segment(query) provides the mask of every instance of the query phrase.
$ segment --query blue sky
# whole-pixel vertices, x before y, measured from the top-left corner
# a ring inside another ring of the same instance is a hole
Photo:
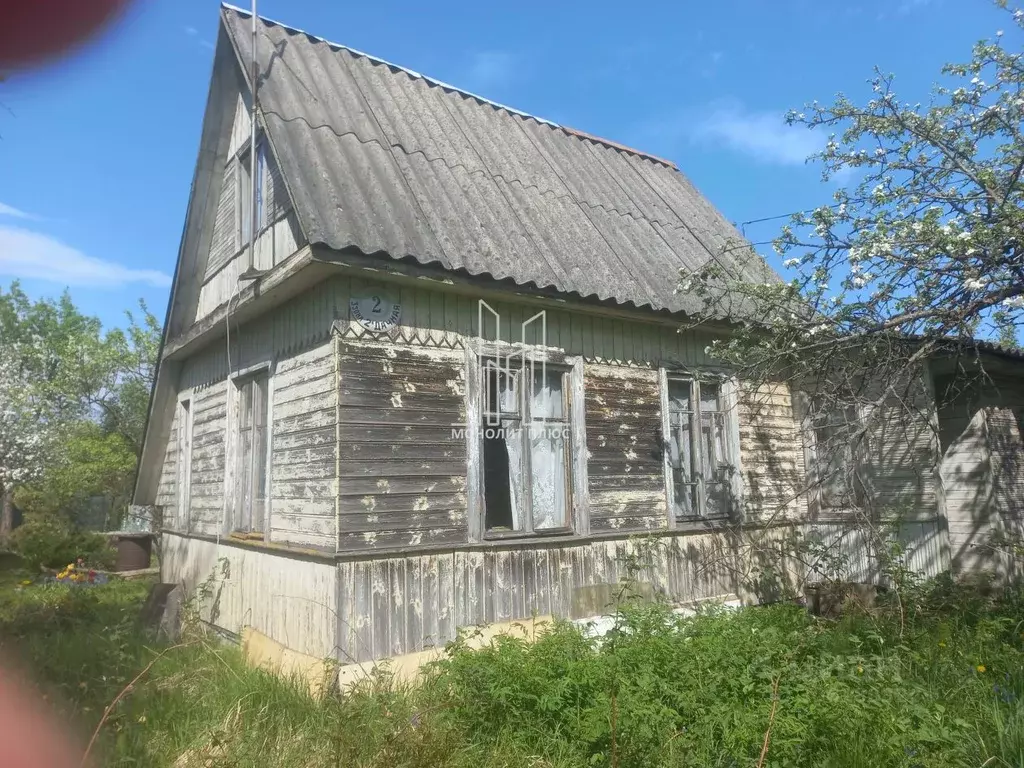
[[[870,91],[865,82],[875,64],[897,74],[900,98],[922,100],[944,61],[968,59],[971,44],[1008,23],[988,0],[910,0],[830,2],[812,0],[616,3],[593,0],[582,6],[527,0],[509,5],[459,1],[352,3],[329,0],[259,0],[260,14],[386,59],[514,107],[673,160],[730,220],[739,223],[827,203],[835,187],[820,182],[818,169],[802,162],[826,137],[783,125],[784,111],[816,98],[826,102],[837,90],[859,99]],[[17,276],[32,295],[57,295],[66,285],[82,309],[116,325],[141,297],[163,318],[193,171],[212,60],[219,4],[214,0],[142,0],[91,46],[60,62],[0,84],[0,285]],[[743,227],[752,241],[769,241],[783,221],[770,221]]]

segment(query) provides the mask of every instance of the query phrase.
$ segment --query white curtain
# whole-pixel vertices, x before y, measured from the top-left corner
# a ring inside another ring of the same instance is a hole
[[[546,420],[541,423],[533,423],[530,436],[532,482],[531,486],[534,529],[540,530],[567,526],[566,491],[567,472],[564,439],[562,377],[561,372],[548,370],[544,376],[536,378],[531,396],[530,415],[533,420]]]
[[[534,526],[537,530],[563,527],[567,525],[566,504],[566,468],[564,444],[560,426],[545,428],[541,427],[535,428],[531,438],[532,482],[532,495]]]

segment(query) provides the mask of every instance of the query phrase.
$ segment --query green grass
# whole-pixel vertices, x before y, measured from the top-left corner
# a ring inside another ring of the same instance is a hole
[[[915,589],[903,629],[894,613],[848,618],[836,624],[813,619],[797,606],[781,605],[681,619],[660,606],[630,606],[621,613],[617,631],[602,643],[584,638],[572,625],[558,625],[531,645],[507,638],[476,652],[458,643],[417,689],[393,685],[384,672],[346,697],[312,701],[299,686],[245,666],[237,650],[196,634],[188,637],[190,645],[167,652],[115,709],[102,730],[98,748],[105,766],[170,766],[185,753],[210,766],[440,766],[486,768],[493,766],[757,766],[771,724],[765,766],[1024,767],[1024,600],[1018,590],[995,599],[943,582]],[[139,607],[149,586],[147,582],[118,582],[87,589],[53,585],[18,588],[18,573],[0,566],[0,651],[19,660],[68,723],[87,738],[114,696],[164,649],[136,624]]]

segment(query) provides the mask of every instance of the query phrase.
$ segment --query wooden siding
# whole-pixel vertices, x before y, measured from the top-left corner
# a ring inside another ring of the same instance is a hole
[[[215,535],[223,530],[224,515],[224,479],[226,462],[225,437],[227,406],[227,388],[223,384],[194,389],[192,396],[193,423],[191,490],[189,531]]]
[[[667,527],[666,489],[661,442],[661,401],[657,371],[591,364],[584,368],[584,386],[587,432],[586,438],[591,532],[633,531]]]
[[[330,564],[297,559],[282,555],[165,533],[161,563],[161,581],[183,583],[190,593],[200,584],[209,582],[210,596],[200,604],[202,618],[216,626],[238,635],[244,626],[252,626],[293,650],[323,658],[333,658],[336,654],[336,567]]]
[[[901,523],[896,531],[883,528],[873,534],[865,527],[838,523],[809,525],[805,531],[824,549],[833,557],[844,564],[843,578],[866,583],[882,583],[886,581],[877,554],[877,548],[893,538],[897,539],[905,549],[905,567],[925,577],[933,577],[950,569],[950,546],[941,520]]]
[[[873,511],[886,515],[898,515],[905,519],[933,519],[938,511],[937,469],[940,458],[939,440],[935,428],[935,405],[933,396],[922,379],[900,387],[900,402],[887,402],[879,406],[880,411],[867,417],[870,427],[865,435],[862,453],[861,476]]]
[[[764,599],[750,567],[752,551],[777,553],[771,556],[793,585],[808,576],[804,562],[781,555],[794,529],[785,526],[738,535],[730,532],[662,536],[657,538],[551,542],[377,557],[328,564],[304,561],[269,552],[168,534],[165,538],[162,577],[164,581],[184,582],[188,591],[209,580],[213,596],[201,606],[204,619],[237,635],[248,624],[293,649],[316,656],[335,656],[343,663],[381,658],[442,646],[461,628],[548,615],[574,619],[596,618],[612,609],[622,579],[633,572],[641,585],[677,604],[742,595],[748,600]],[[807,525],[803,530],[848,557],[850,577],[875,582],[883,580],[864,532],[837,525]],[[933,576],[949,566],[940,523],[907,523],[898,534],[908,546],[908,567]],[[635,573],[626,564],[631,559],[641,564]]]
[[[995,564],[988,543],[993,534],[1024,535],[1024,440],[1021,433],[1021,422],[1024,411],[1024,383],[1012,377],[994,373],[982,380],[965,381],[945,379],[939,382],[939,428],[944,449],[941,471],[953,566],[959,572],[997,569],[999,576],[1016,576],[1014,559],[1003,555]]]
[[[465,423],[465,357],[461,352],[379,342],[340,341],[339,346],[340,388],[339,392],[340,480],[339,550],[375,547],[427,545],[467,541],[466,496],[466,438],[458,432]]]
[[[582,543],[569,541],[540,547],[516,545],[479,550],[456,550],[443,553],[389,557],[339,563],[339,593],[340,647],[342,660],[366,661],[440,646],[454,638],[457,628],[550,615],[568,618],[587,618],[600,616],[619,589],[619,581],[625,574],[625,559],[639,554],[641,543],[625,539]],[[638,579],[650,585],[653,591],[679,601],[733,596],[736,588],[722,537],[708,535],[666,538],[651,556],[650,566],[641,570]]]
[[[785,383],[753,385],[748,383],[740,386],[737,408],[741,470],[743,481],[743,517],[747,522],[801,519],[807,516],[805,453],[800,423],[794,411],[790,387]]]
[[[766,599],[751,567],[755,551],[771,554],[773,564],[782,568],[791,584],[797,585],[809,575],[804,563],[783,553],[794,528],[785,526],[737,535],[731,532],[657,536],[652,538],[518,545],[415,555],[382,556],[339,564],[339,642],[342,661],[367,661],[442,646],[461,628],[547,616],[575,619],[595,618],[608,611],[625,577],[631,573],[625,563],[631,559],[642,563],[636,579],[676,604],[742,595],[748,600]],[[848,558],[850,577],[872,582],[883,580],[865,534],[840,525],[807,525],[801,529]],[[908,566],[931,577],[948,567],[948,554],[939,522],[906,524],[898,534],[908,547]]]
[[[266,270],[280,263],[300,248],[304,242],[294,213],[290,211],[265,228],[257,238],[253,264],[257,269]],[[207,273],[207,277],[200,290],[196,322],[233,297],[240,286],[238,278],[248,267],[248,258],[246,249],[234,251],[234,232],[232,231],[232,250],[234,254],[222,262],[223,266],[216,271]]]
[[[165,447],[158,488],[154,503],[162,508],[163,519],[168,527],[177,527],[181,522],[178,518],[178,490],[177,486],[178,446],[178,432],[180,416],[180,409],[175,406],[173,418]]]
[[[229,157],[223,171],[221,189],[217,207],[210,251],[205,274],[206,280],[216,274],[236,252],[237,229],[236,194],[237,188],[236,167],[233,157]]]
[[[336,500],[337,492],[336,469],[338,446],[336,438],[337,376],[333,343],[327,341],[277,361],[273,375],[270,534],[270,541],[332,551],[336,548]]]
[[[251,139],[251,127],[248,92],[238,93],[236,99],[234,117],[232,123],[228,148],[228,156],[233,156]]]

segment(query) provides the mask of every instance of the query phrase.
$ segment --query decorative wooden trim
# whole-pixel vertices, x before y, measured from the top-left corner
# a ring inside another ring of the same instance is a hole
[[[574,359],[570,373],[570,409],[572,449],[572,465],[570,469],[572,476],[572,503],[576,529],[579,534],[584,536],[590,534],[590,511],[587,444],[586,437],[585,393],[584,383],[585,371],[582,359]]]
[[[470,345],[465,350],[465,401],[466,422],[465,427],[467,466],[467,485],[466,489],[468,537],[470,542],[482,542],[484,531],[484,513],[483,460],[481,446],[477,433],[482,417],[479,362],[478,355]]]
[[[661,417],[660,449],[662,456],[667,527],[669,530],[677,528],[677,520],[674,511],[674,501],[671,462],[670,453],[668,449],[670,442],[670,421],[668,391],[668,370],[663,366],[658,369],[658,382]]]
[[[340,364],[341,350],[341,341],[338,334],[332,332],[332,344],[334,376],[335,418],[335,438],[334,442],[335,462],[335,481],[336,485],[334,494],[335,520],[335,551],[340,553],[341,515],[341,496],[342,492],[341,469],[341,399],[342,373]]]
[[[192,539],[220,545],[262,552],[269,554],[332,565],[336,561],[337,555],[333,552],[295,547],[290,545],[268,542],[261,538],[247,539],[241,536],[215,536],[194,532],[185,532],[168,528],[162,528],[159,532],[163,535],[170,535],[185,539]]]
[[[161,533],[189,539],[265,552],[269,554],[327,563],[376,560],[432,554],[455,554],[465,552],[487,552],[524,549],[574,548],[592,543],[647,538],[671,539],[715,533],[767,531],[773,529],[841,525],[850,524],[849,519],[811,521],[802,519],[737,524],[720,519],[688,522],[673,530],[661,528],[644,532],[616,533],[592,533],[586,536],[574,535],[496,539],[445,545],[424,545],[371,549],[350,550],[335,553],[258,540],[250,541],[240,537],[221,537],[198,533],[189,533],[169,528],[162,528]],[[934,517],[904,522],[913,525],[941,524],[940,518]]]

